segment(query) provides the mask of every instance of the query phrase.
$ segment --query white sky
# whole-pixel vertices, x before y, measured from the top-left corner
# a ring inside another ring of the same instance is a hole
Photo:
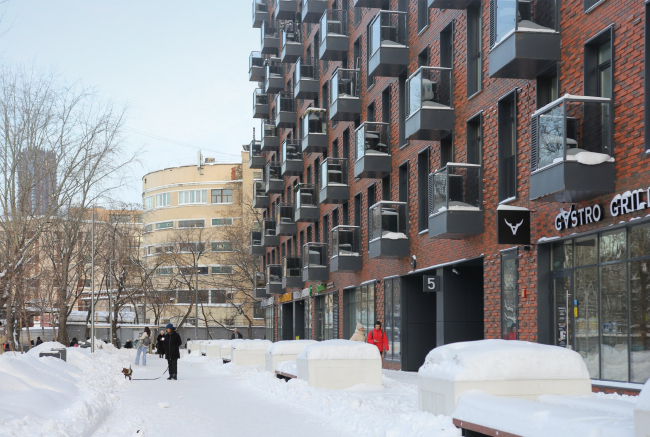
[[[252,93],[257,84],[248,81],[248,56],[252,50],[259,50],[259,30],[251,27],[251,0],[9,0],[2,8],[2,29],[8,31],[0,40],[0,62],[12,64],[32,64],[45,67],[53,66],[68,80],[79,80],[86,85],[95,86],[105,95],[128,106],[128,140],[131,148],[146,147],[141,157],[143,165],[133,169],[134,180],[123,200],[141,202],[141,178],[146,172],[181,163],[196,162],[196,149],[164,141],[137,133],[133,130],[189,144],[202,149],[204,156],[214,157],[219,161],[240,160],[241,145],[251,142],[253,126],[259,131],[259,122],[252,118]]]

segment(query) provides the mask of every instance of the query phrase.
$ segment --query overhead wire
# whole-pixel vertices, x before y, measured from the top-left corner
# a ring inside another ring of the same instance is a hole
[[[220,154],[235,157],[239,157],[239,155],[218,151],[197,146],[187,143],[165,137],[159,135],[153,134],[135,129],[127,126],[125,129],[134,133],[155,139],[165,142],[197,150],[203,150]]]

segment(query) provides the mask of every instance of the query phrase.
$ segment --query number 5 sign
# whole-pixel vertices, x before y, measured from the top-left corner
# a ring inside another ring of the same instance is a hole
[[[423,282],[424,292],[437,292],[442,291],[441,286],[441,281],[439,276],[425,275],[423,278]]]

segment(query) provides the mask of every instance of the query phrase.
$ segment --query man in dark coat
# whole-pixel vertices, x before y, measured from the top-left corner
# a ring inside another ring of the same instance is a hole
[[[37,337],[36,346],[37,346],[43,343],[43,340],[39,337]]]
[[[237,328],[234,328],[233,335],[232,333],[231,340],[238,339],[243,339],[243,338],[242,334],[238,332]]]
[[[168,380],[177,380],[177,360],[180,359],[180,353],[179,349],[182,344],[182,340],[180,336],[176,331],[173,325],[171,323],[166,326],[167,335],[165,335],[164,345],[165,349],[165,356],[169,364],[169,375]]]

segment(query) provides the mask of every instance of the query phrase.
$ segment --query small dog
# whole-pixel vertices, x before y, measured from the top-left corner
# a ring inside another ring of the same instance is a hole
[[[132,376],[133,370],[132,372],[131,366],[127,369],[128,368],[123,368],[122,372],[125,377],[126,380],[127,376],[130,381]]]

